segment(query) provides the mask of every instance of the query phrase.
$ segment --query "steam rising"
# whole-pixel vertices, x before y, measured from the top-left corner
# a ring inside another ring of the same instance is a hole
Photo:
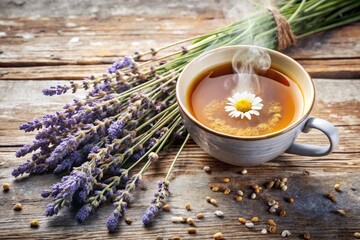
[[[233,88],[232,93],[233,95],[237,92],[241,93],[246,91],[258,95],[260,92],[260,87],[258,75],[266,72],[270,68],[271,64],[271,59],[267,51],[265,50],[253,47],[248,48],[243,48],[237,51],[232,60],[232,68],[237,74],[233,77],[232,81],[235,81],[235,88]]]
[[[235,74],[237,73],[232,80],[232,84],[225,82],[225,87],[230,89],[230,86],[234,86],[234,81],[236,86],[232,91],[232,95],[237,92],[241,93],[246,91],[258,95],[260,91],[259,79],[257,75],[265,72],[271,67],[271,59],[267,51],[256,48],[248,48],[237,51],[232,60],[232,66]],[[260,46],[267,46],[254,36],[251,30],[254,23],[249,20],[245,20],[256,12],[267,11],[266,7],[270,7],[275,0],[255,0],[251,1],[245,0],[223,0],[221,3],[225,18],[231,22],[233,22],[241,19],[248,24],[249,31],[247,31],[242,40],[241,44],[255,45]],[[259,29],[261,26],[257,26]]]

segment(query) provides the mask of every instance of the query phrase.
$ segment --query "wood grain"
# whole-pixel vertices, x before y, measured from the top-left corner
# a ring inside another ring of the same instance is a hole
[[[140,221],[156,189],[156,182],[164,176],[177,150],[176,146],[161,155],[160,160],[152,165],[144,177],[144,184],[147,189],[135,191],[133,200],[126,214],[135,220],[130,227],[122,221],[117,232],[113,234],[108,233],[105,226],[106,219],[113,210],[112,204],[105,204],[82,225],[73,220],[77,209],[66,209],[56,216],[50,218],[44,217],[44,207],[49,200],[40,198],[40,192],[60,180],[60,176],[50,175],[12,178],[11,170],[27,158],[15,159],[14,152],[22,145],[32,141],[33,133],[23,133],[17,128],[21,123],[40,117],[46,113],[59,111],[63,105],[74,98],[71,94],[49,98],[41,94],[42,89],[72,79],[79,79],[91,73],[100,73],[114,60],[137,49],[143,50],[207,32],[224,24],[223,20],[215,19],[204,13],[194,17],[145,16],[131,17],[112,17],[101,19],[88,17],[68,18],[0,18],[0,32],[6,32],[0,38],[0,183],[9,182],[12,189],[8,192],[0,192],[0,239],[156,239],[157,235],[169,240],[176,235],[184,239],[211,239],[215,232],[222,231],[226,239],[281,239],[280,232],[286,229],[291,231],[291,239],[301,239],[305,232],[311,233],[314,239],[353,239],[353,232],[360,232],[360,175],[360,74],[360,22],[299,41],[297,46],[289,49],[285,52],[299,61],[315,79],[317,98],[311,116],[323,118],[335,124],[340,134],[340,143],[331,155],[318,158],[284,154],[270,162],[254,167],[247,167],[248,175],[240,174],[242,167],[230,166],[214,159],[206,154],[192,141],[184,148],[172,175],[170,203],[173,209],[168,213],[162,212],[151,227],[145,228]],[[249,198],[251,184],[263,184],[273,178],[288,177],[288,190],[284,192],[276,190],[264,190],[256,201]],[[171,216],[194,217],[197,212],[205,212],[205,219],[196,221],[197,235],[187,234],[187,225],[171,223]],[[301,134],[297,140],[302,143],[327,144],[327,140],[318,130],[305,134]],[[283,217],[268,213],[267,199],[277,199],[288,213]],[[262,235],[259,231],[267,226],[266,221],[271,218],[277,222],[279,231],[274,235]],[[261,221],[250,231],[237,221],[240,216],[248,219],[257,215]],[[228,187],[233,191],[228,195],[212,192],[208,186],[213,184],[223,187]],[[246,192],[243,202],[237,202],[233,199],[238,188]],[[205,196],[211,196],[219,202],[218,208],[206,203]],[[40,227],[32,230],[29,225],[33,218],[40,219]],[[335,204],[323,196],[331,191],[338,199]],[[17,202],[23,203],[23,211],[14,212],[11,207]],[[222,220],[213,215],[215,210],[222,210],[225,216]],[[294,204],[285,203],[284,198],[292,196],[296,199]],[[334,190],[334,183],[342,184],[340,193]],[[206,164],[213,170],[208,174],[202,170]],[[185,211],[185,203],[191,203],[192,211]],[[337,215],[337,209],[344,209],[346,216]],[[228,185],[221,182],[224,177],[230,177]],[[303,175],[305,169],[310,175]],[[77,96],[85,96],[82,91]]]

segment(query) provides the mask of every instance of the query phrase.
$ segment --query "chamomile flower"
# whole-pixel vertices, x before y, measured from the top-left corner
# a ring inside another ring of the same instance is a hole
[[[260,114],[258,110],[262,110],[263,104],[261,104],[262,100],[260,97],[256,97],[256,95],[248,92],[244,92],[242,93],[236,92],[232,97],[228,98],[227,106],[225,106],[225,110],[226,112],[230,112],[228,116],[237,118],[239,117],[244,118],[244,116],[250,120],[251,120],[251,115],[253,114],[257,116]]]

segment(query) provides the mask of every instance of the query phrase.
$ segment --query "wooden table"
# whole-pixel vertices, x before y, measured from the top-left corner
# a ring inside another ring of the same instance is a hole
[[[33,133],[25,134],[17,128],[24,122],[61,109],[62,105],[72,100],[71,94],[50,98],[42,95],[41,90],[62,81],[81,79],[91,73],[102,73],[111,62],[138,49],[144,50],[206,32],[223,25],[224,20],[212,18],[212,13],[206,12],[190,16],[168,15],[164,12],[156,17],[145,15],[140,17],[128,16],[102,18],[84,17],[62,18],[0,18],[0,183],[10,182],[11,189],[8,193],[0,192],[0,239],[87,239],[91,238],[102,239],[154,239],[158,236],[168,239],[178,235],[183,239],[212,239],[213,233],[222,232],[226,239],[280,239],[282,230],[290,230],[292,239],[302,239],[302,235],[307,232],[315,239],[353,239],[354,232],[360,232],[360,26],[359,22],[299,41],[297,46],[287,50],[287,54],[300,62],[314,78],[317,94],[315,107],[311,115],[326,119],[338,128],[341,142],[331,155],[319,158],[295,156],[285,154],[270,162],[254,167],[248,167],[246,176],[240,173],[244,168],[230,166],[209,157],[193,142],[187,144],[175,168],[171,185],[172,196],[168,199],[172,207],[170,212],[159,215],[152,227],[144,228],[140,218],[145,211],[156,188],[156,181],[163,177],[176,152],[176,146],[168,152],[145,174],[144,180],[147,190],[134,192],[134,198],[127,212],[134,220],[130,226],[121,221],[119,229],[114,235],[107,232],[104,222],[114,208],[109,204],[103,206],[83,224],[78,224],[74,219],[75,212],[67,208],[56,217],[44,217],[44,207],[49,200],[41,198],[40,192],[61,178],[53,175],[24,177],[15,180],[11,175],[12,169],[26,159],[15,159],[14,153],[21,146],[32,141]],[[277,190],[264,190],[259,198],[254,200],[249,199],[251,184],[263,184],[272,179],[288,177],[288,190],[284,192]],[[171,216],[193,216],[201,211],[205,214],[205,219],[196,222],[197,232],[194,236],[187,233],[188,224],[171,224]],[[319,144],[327,144],[327,139],[317,131],[299,136],[298,141]],[[287,212],[284,218],[268,211],[267,201],[270,197],[276,199]],[[267,227],[267,220],[271,218],[276,221],[278,230],[274,235],[261,235],[260,230]],[[254,229],[248,229],[238,221],[239,216],[249,219],[255,216],[260,218]],[[211,191],[209,185],[228,187],[233,191],[228,195]],[[246,192],[243,201],[238,203],[233,199],[238,188]],[[29,222],[36,218],[40,220],[40,228],[31,230]],[[205,196],[210,196],[218,200],[217,208],[206,202]],[[19,202],[24,206],[21,212],[12,211],[12,205]],[[332,202],[324,196],[331,191],[338,201]],[[224,211],[224,218],[218,218],[213,215],[215,210]],[[285,202],[284,197],[295,197],[295,203],[291,204]],[[209,175],[202,170],[206,164],[213,169]],[[185,211],[185,203],[191,203],[192,212]],[[340,193],[333,190],[336,183],[341,185]],[[231,178],[228,184],[222,182],[224,177]],[[338,208],[345,211],[345,217],[337,212]]]

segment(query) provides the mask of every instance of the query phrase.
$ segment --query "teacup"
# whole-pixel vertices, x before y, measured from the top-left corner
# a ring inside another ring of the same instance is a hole
[[[178,79],[176,89],[176,94],[179,107],[184,123],[193,140],[207,153],[217,159],[233,165],[244,166],[258,165],[273,159],[285,152],[295,154],[307,156],[323,156],[329,154],[338,143],[339,137],[337,130],[332,124],[323,119],[309,117],[315,101],[315,89],[313,81],[309,75],[301,65],[291,58],[279,52],[257,46],[239,45],[218,48],[205,53],[192,60],[183,70]],[[250,47],[268,51],[271,59],[271,66],[277,69],[285,69],[284,73],[291,78],[295,80],[302,90],[304,99],[303,111],[300,117],[282,130],[269,134],[257,136],[233,136],[217,132],[199,122],[192,114],[187,105],[186,97],[193,80],[198,74],[205,70],[225,62],[229,62],[238,51]],[[316,128],[325,134],[329,140],[328,146],[321,146],[295,143],[294,142],[300,132],[308,133],[312,128]]]

